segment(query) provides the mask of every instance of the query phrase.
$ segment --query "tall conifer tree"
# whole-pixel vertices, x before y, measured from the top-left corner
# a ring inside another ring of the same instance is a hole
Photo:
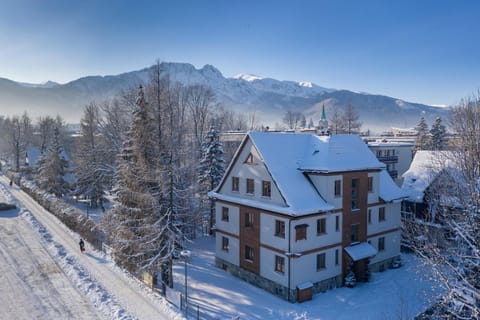
[[[415,129],[417,132],[417,136],[415,144],[415,149],[418,150],[424,150],[428,149],[430,139],[429,134],[429,130],[425,120],[424,117],[421,117]]]
[[[117,180],[118,184],[116,192],[118,203],[107,216],[114,257],[118,264],[137,274],[141,271],[146,271],[154,273],[162,269],[165,262],[169,261],[173,251],[175,234],[169,229],[170,223],[170,214],[164,209],[159,199],[159,187],[155,173],[156,169],[155,134],[154,119],[144,98],[143,88],[139,87],[136,99],[136,104],[130,129],[127,133],[123,148],[123,152],[120,156]]]
[[[225,172],[225,167],[224,152],[222,144],[220,141],[220,136],[218,131],[212,126],[206,136],[202,146],[202,151],[203,155],[200,164],[199,171],[199,182],[202,187],[203,185],[203,193],[205,196],[207,192],[213,190],[220,182]],[[210,215],[209,219],[210,223],[210,231],[215,223],[214,218],[215,213],[214,210],[213,201],[210,201]]]
[[[64,177],[68,170],[68,162],[63,155],[63,148],[59,142],[59,132],[58,128],[55,128],[54,133],[54,137],[52,145],[39,159],[37,177],[40,188],[59,197],[69,192],[69,186]]]

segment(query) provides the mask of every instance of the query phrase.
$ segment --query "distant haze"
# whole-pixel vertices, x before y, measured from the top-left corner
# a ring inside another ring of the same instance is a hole
[[[321,116],[322,106],[325,106],[328,119],[334,107],[343,108],[349,103],[359,112],[362,130],[383,131],[395,127],[414,127],[422,115],[430,124],[436,116],[447,117],[447,109],[409,102],[386,96],[325,88],[309,82],[282,81],[246,74],[241,74],[233,78],[225,78],[220,71],[213,66],[207,65],[197,70],[193,65],[182,63],[161,63],[162,74],[169,76],[171,80],[186,85],[200,84],[210,87],[215,93],[217,101],[224,107],[242,113],[254,113],[259,123],[274,127],[276,123],[281,123],[286,110],[298,111],[304,114],[308,122],[310,118],[317,123]],[[149,75],[149,67],[138,71],[134,71],[112,76],[89,76],[64,84],[50,82],[38,85],[15,82],[7,79],[0,78],[0,110],[3,115],[19,115],[25,110],[34,118],[43,115],[61,115],[67,122],[78,123],[82,115],[84,106],[90,102],[110,99],[124,90],[132,89],[148,81]]]

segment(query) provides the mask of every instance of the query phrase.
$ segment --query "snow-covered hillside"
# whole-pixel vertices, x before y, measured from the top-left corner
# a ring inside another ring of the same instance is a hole
[[[223,107],[243,113],[254,112],[261,123],[272,126],[276,123],[281,123],[286,110],[303,112],[307,118],[311,118],[316,122],[321,118],[321,106],[325,105],[328,119],[334,107],[345,108],[349,103],[359,111],[364,129],[388,129],[392,126],[399,127],[413,127],[423,115],[429,123],[437,116],[445,116],[446,109],[403,101],[401,99],[344,90],[328,89],[307,81],[284,81],[248,74],[242,74],[231,78],[225,77],[217,68],[208,64],[199,69],[188,63],[163,63],[160,66],[162,73],[173,81],[187,86],[199,84],[210,87],[216,95],[218,101]],[[5,115],[18,114],[20,110],[27,110],[32,116],[61,114],[68,122],[78,122],[84,106],[94,100],[108,99],[125,90],[133,88],[149,80],[150,68],[140,70],[109,76],[88,76],[62,85],[51,83],[44,85],[23,84],[0,78],[0,109]]]

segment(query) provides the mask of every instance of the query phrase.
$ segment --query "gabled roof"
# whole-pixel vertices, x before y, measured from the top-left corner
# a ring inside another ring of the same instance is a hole
[[[311,172],[329,173],[368,170],[381,170],[386,166],[379,162],[360,137],[353,135],[343,135],[321,136],[303,133],[278,133],[252,132],[247,135],[240,148],[250,139],[257,151],[286,203],[286,207],[277,206],[252,199],[246,199],[220,194],[216,191],[223,185],[223,180],[217,189],[210,193],[212,197],[286,214],[296,216],[332,210],[333,206],[325,202],[307,176]],[[391,201],[398,198],[398,188],[390,187],[383,193],[382,200]],[[381,180],[381,185],[385,184],[386,178]],[[391,185],[395,184],[390,179]]]
[[[405,179],[402,185],[402,189],[408,197],[409,201],[420,203],[423,201],[425,191],[439,174],[445,169],[454,167],[452,155],[450,151],[432,151],[420,150],[415,153],[415,155],[409,169],[401,176]]]
[[[288,209],[290,215],[300,215],[313,213],[330,210],[334,208],[331,204],[327,204],[300,169],[300,165],[304,159],[305,155],[309,153],[312,142],[316,136],[310,134],[292,133],[271,133],[251,132],[249,136],[260,155],[271,176],[289,208]]]
[[[321,172],[325,173],[364,170],[378,170],[386,167],[378,160],[358,135],[340,134],[339,135],[323,136],[310,135],[310,141],[300,165],[301,170],[309,172]]]

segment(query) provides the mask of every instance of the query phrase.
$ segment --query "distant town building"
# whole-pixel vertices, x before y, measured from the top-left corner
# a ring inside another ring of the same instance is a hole
[[[400,128],[392,127],[391,130],[394,137],[416,137],[417,133],[418,132],[414,129],[416,128]]]
[[[382,140],[368,141],[368,147],[373,152],[377,159],[386,165],[386,170],[398,186],[401,187],[403,180],[402,176],[409,168],[412,161],[414,145],[414,143],[406,142],[398,142],[385,139],[380,139]]]

